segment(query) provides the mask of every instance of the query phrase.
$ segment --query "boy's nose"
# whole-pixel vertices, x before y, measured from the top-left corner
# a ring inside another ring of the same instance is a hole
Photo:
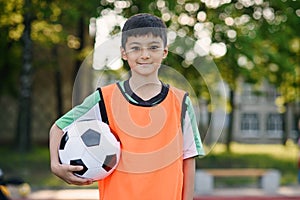
[[[149,58],[150,58],[150,53],[148,49],[146,48],[142,48],[141,51],[141,57],[145,59],[146,57],[146,59]]]

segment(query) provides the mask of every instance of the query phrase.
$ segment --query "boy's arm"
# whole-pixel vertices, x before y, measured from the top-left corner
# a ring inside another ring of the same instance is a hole
[[[53,125],[50,130],[49,141],[50,155],[51,169],[54,174],[70,184],[83,185],[92,183],[93,180],[80,178],[74,175],[73,172],[82,170],[82,166],[75,166],[63,164],[62,165],[59,161],[58,151],[61,139],[65,130],[75,121],[79,119],[97,119],[101,120],[100,112],[98,104],[100,100],[100,96],[98,91],[96,91],[83,100],[83,103],[75,107],[56,121]]]
[[[193,200],[194,194],[194,185],[195,167],[195,159],[196,158],[192,157],[183,160],[183,187],[182,200]]]
[[[185,100],[185,109],[182,111],[185,112],[183,120],[183,134],[184,138],[183,147],[183,177],[184,175],[183,182],[183,191],[182,200],[193,200],[194,192],[194,186],[195,172],[196,168],[195,161],[196,157],[200,155],[205,155],[205,154],[197,124],[196,118],[191,99],[187,96]]]
[[[78,171],[82,170],[82,166],[74,166],[70,165],[62,164],[59,162],[58,149],[63,133],[63,131],[55,124],[51,127],[49,137],[50,159],[51,165],[51,171],[57,176],[62,179],[66,182],[70,184],[81,185],[86,185],[94,183],[91,179],[86,179],[78,177],[73,174],[74,171]]]

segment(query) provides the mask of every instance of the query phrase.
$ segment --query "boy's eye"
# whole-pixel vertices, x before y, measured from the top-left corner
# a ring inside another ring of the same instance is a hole
[[[141,48],[139,47],[133,47],[132,46],[131,51],[135,51],[136,52],[141,51]]]
[[[142,52],[142,50],[147,50],[149,52],[155,53],[163,49],[161,47],[156,45],[152,45],[152,46],[145,47],[135,46],[130,47],[130,49],[126,52],[129,53],[133,53],[137,54]]]
[[[157,46],[150,46],[148,49],[152,51],[155,51],[159,49],[159,47]]]

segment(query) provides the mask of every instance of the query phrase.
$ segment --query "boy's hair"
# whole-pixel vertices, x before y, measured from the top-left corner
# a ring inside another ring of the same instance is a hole
[[[163,41],[164,45],[164,48],[167,44],[167,33],[166,28],[167,30],[165,23],[159,18],[153,15],[145,13],[140,13],[142,14],[138,14],[134,15],[127,20],[124,25],[122,29],[122,36],[121,40],[122,46],[125,50],[125,45],[127,41],[127,38],[132,36],[136,37],[137,36],[142,36],[151,34],[156,37],[160,37]]]

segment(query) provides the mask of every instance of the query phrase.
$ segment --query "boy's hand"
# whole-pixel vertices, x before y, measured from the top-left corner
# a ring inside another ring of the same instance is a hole
[[[54,123],[50,130],[50,139],[49,141],[51,170],[54,174],[69,184],[80,185],[88,185],[93,183],[93,179],[88,179],[77,177],[79,176],[74,175],[74,172],[82,170],[84,168],[81,166],[76,166],[64,164],[60,164],[59,159],[58,152],[58,148],[60,144],[61,139],[63,135],[63,131],[58,127]]]
[[[54,174],[69,184],[80,185],[89,185],[93,183],[93,180],[91,179],[82,178],[75,175],[74,176],[74,172],[82,170],[84,168],[81,166],[76,166],[64,164],[58,164],[54,166],[51,166],[51,169]]]

